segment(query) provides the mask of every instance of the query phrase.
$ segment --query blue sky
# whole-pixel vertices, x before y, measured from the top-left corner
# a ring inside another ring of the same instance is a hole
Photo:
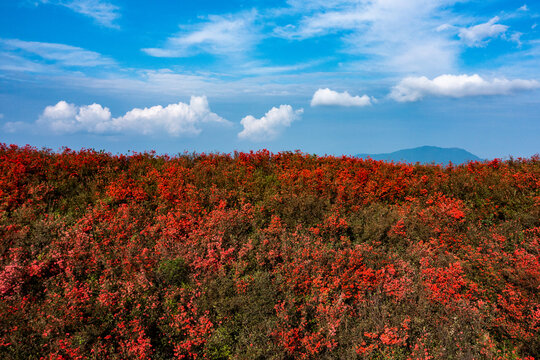
[[[274,152],[297,149],[310,153],[338,155],[387,152],[424,145],[464,148],[482,157],[529,156],[540,152],[540,5],[536,2],[444,0],[338,0],[232,1],[45,0],[13,0],[0,2],[0,142],[56,149],[61,147],[102,149],[112,152],[155,150],[159,153],[199,152],[268,149]]]

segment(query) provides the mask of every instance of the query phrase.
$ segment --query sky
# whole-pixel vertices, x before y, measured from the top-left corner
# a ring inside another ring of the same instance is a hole
[[[273,152],[298,150],[319,155],[352,155],[360,153],[383,153],[425,145],[463,148],[483,158],[527,157],[540,153],[540,5],[537,1],[453,0],[233,0],[163,1],[121,0],[0,0],[0,142],[57,150],[64,146],[74,149],[89,148],[115,153],[154,151],[173,155],[186,152],[229,152],[268,149]]]

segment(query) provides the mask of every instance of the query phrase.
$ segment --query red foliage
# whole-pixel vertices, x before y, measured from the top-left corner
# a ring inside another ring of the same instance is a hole
[[[540,358],[540,158],[495,161],[447,167],[395,164],[344,157],[318,157],[297,152],[273,154],[264,151],[227,155],[207,154],[170,157],[150,153],[116,156],[91,150],[55,152],[0,144],[0,358],[99,359],[200,359],[255,358],[307,359],[358,358],[433,359],[444,358],[529,359]]]

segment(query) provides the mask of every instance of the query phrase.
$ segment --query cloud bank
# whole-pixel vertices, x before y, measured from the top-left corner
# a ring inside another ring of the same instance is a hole
[[[488,81],[477,74],[469,75],[442,75],[430,80],[426,76],[418,77],[408,77],[400,81],[391,91],[390,97],[399,102],[408,102],[417,101],[429,95],[458,98],[469,96],[490,95],[502,95],[522,90],[530,90],[540,88],[540,81],[532,80],[496,78]]]
[[[109,109],[98,104],[79,106],[62,101],[53,106],[47,106],[37,121],[38,124],[50,129],[57,133],[69,133],[84,132],[100,134],[109,133],[131,133],[147,135],[166,133],[172,136],[191,135],[198,135],[201,131],[199,125],[203,123],[216,123],[229,124],[229,122],[211,111],[206,96],[192,96],[189,104],[181,102],[164,107],[160,105],[142,109],[136,108],[129,111],[123,116],[113,118]]]
[[[368,106],[372,104],[371,102],[372,100],[369,96],[365,95],[361,96],[351,96],[347,91],[340,93],[327,88],[324,89],[319,89],[315,92],[311,101],[311,106],[343,106],[348,107],[355,106],[359,107]]]
[[[256,118],[251,115],[246,116],[241,121],[241,125],[245,128],[237,136],[241,139],[245,139],[255,141],[271,140],[278,136],[284,129],[290,126],[292,122],[300,118],[301,114],[303,113],[303,109],[295,110],[289,105],[280,105],[279,108],[274,107],[263,116],[260,118]]]

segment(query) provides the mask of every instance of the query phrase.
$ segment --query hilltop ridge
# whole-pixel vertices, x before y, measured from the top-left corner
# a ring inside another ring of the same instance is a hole
[[[433,146],[422,146],[414,148],[399,150],[391,153],[369,154],[358,154],[354,157],[366,158],[369,157],[375,160],[381,160],[398,162],[417,163],[421,163],[425,164],[430,163],[442,164],[447,165],[450,161],[454,164],[462,164],[471,161],[479,161],[484,160],[479,157],[461,148],[445,148]]]

